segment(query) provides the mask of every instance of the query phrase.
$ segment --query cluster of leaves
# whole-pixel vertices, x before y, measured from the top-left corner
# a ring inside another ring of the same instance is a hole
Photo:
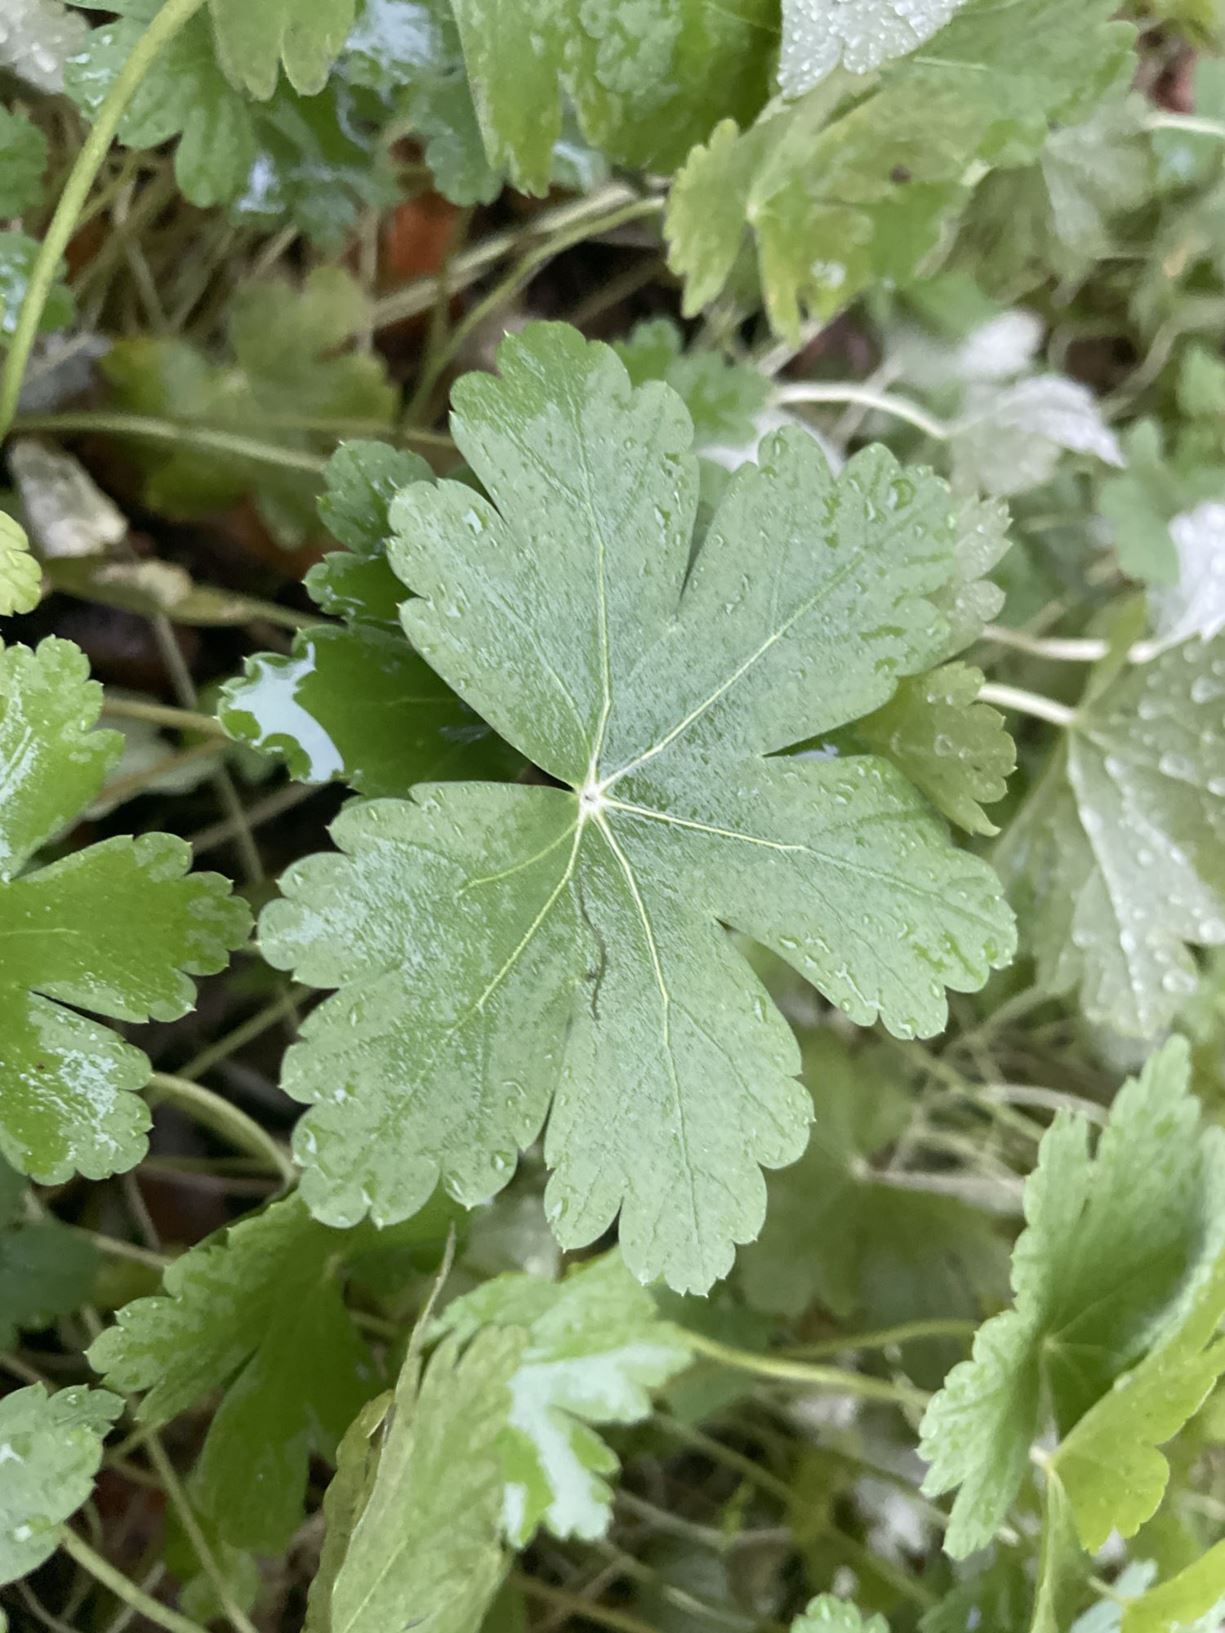
[[[10,486],[0,496],[0,1624],[325,1633],[518,1633],[570,1623],[635,1632],[1218,1633],[1225,1605],[1225,562],[1225,12],[1216,0],[634,0],[12,0],[0,27],[0,408]]]

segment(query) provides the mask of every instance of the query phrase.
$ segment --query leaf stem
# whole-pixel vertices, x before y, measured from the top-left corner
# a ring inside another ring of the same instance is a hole
[[[195,732],[229,741],[229,737],[219,720],[212,716],[171,706],[121,698],[106,694],[102,710],[103,716],[138,720],[186,732]]]
[[[774,393],[774,401],[780,405],[819,404],[851,404],[888,414],[909,424],[936,440],[947,441],[951,433],[949,427],[908,399],[851,383],[824,384],[805,382],[778,385]]]
[[[946,1337],[965,1338],[977,1331],[978,1323],[970,1318],[932,1318],[903,1323],[866,1334],[850,1334],[790,1349],[786,1354],[797,1359],[818,1357],[850,1351],[886,1348],[907,1343]]]
[[[240,1150],[263,1159],[289,1188],[296,1182],[296,1169],[288,1153],[261,1125],[232,1103],[213,1091],[183,1077],[155,1071],[149,1079],[147,1090],[157,1098],[170,1100],[188,1109],[197,1120]]]
[[[444,343],[437,346],[433,358],[423,370],[410,405],[410,414],[424,408],[429,402],[434,386],[472,333],[518,291],[531,282],[536,273],[566,249],[643,217],[661,213],[665,202],[662,197],[637,198],[604,215],[583,220],[568,231],[549,238],[524,256],[494,287],[472,306]]]
[[[129,103],[157,56],[202,7],[206,0],[166,0],[136,43],[103,102],[74,163],[34,263],[0,379],[0,439],[7,433],[16,413],[25,370],[60,263]]]
[[[93,1578],[140,1614],[169,1633],[207,1633],[201,1625],[154,1599],[112,1566],[73,1530],[66,1526],[61,1532],[59,1540],[61,1548]]]
[[[509,1582],[524,1594],[572,1615],[611,1629],[616,1633],[656,1633],[651,1625],[627,1613],[603,1606],[589,1599],[543,1583],[525,1573],[516,1571],[511,1573]]]
[[[722,1364],[765,1378],[836,1390],[896,1405],[924,1407],[930,1399],[927,1393],[912,1386],[894,1383],[852,1370],[813,1364],[772,1355],[740,1350],[686,1329],[685,1341],[697,1353]]]
[[[224,1613],[238,1633],[256,1633],[255,1627],[233,1598],[229,1586],[203,1533],[177,1473],[158,1435],[154,1433],[149,1436],[145,1449],[160,1479],[161,1486],[174,1510],[203,1571],[211,1583]]]
[[[1105,640],[1090,638],[1041,637],[1001,626],[988,625],[983,629],[981,638],[985,641],[1019,651],[1038,658],[1061,661],[1095,663],[1108,656],[1109,646]]]
[[[93,433],[135,438],[196,448],[315,475],[323,470],[326,460],[323,456],[217,429],[148,416],[115,412],[81,411],[69,413],[22,417],[13,424],[13,431],[59,435]]]
[[[1023,689],[1007,685],[991,683],[983,685],[978,694],[978,701],[1030,715],[1066,729],[1075,725],[1077,720],[1076,712],[1067,706],[1045,696]]]
[[[308,995],[309,989],[301,987],[280,994],[250,1017],[193,1057],[179,1075],[194,1082],[219,1062],[227,1058],[282,1019],[293,1016],[299,999]]]
[[[1225,140],[1225,122],[1200,116],[1163,112],[1151,113],[1144,121],[1144,128],[1150,132],[1166,130],[1192,135],[1203,135]]]

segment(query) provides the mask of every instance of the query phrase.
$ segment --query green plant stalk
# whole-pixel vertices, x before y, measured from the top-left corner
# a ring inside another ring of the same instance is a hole
[[[137,720],[186,732],[203,734],[211,738],[230,740],[221,723],[213,716],[164,705],[106,695],[103,705],[103,717]]]
[[[224,1576],[203,1533],[177,1473],[158,1435],[154,1432],[146,1442],[146,1451],[159,1477],[161,1486],[175,1511],[190,1544],[205,1574],[209,1579],[225,1614],[238,1633],[257,1633],[254,1625],[234,1600]]]
[[[196,1119],[239,1149],[264,1161],[280,1177],[287,1187],[296,1183],[296,1170],[290,1156],[261,1125],[232,1103],[202,1085],[172,1074],[154,1072],[149,1079],[148,1090],[155,1097],[170,1100],[188,1109]]]
[[[685,1340],[696,1353],[727,1366],[772,1380],[793,1382],[819,1388],[832,1389],[895,1405],[925,1407],[929,1399],[926,1392],[905,1384],[897,1384],[847,1369],[819,1365],[736,1349],[692,1331],[686,1331]]]
[[[133,414],[84,411],[83,412],[22,417],[13,423],[14,431],[64,435],[90,432],[186,446],[314,475],[320,474],[327,462],[323,456],[216,429]]]
[[[66,1526],[60,1533],[60,1547],[94,1579],[151,1622],[171,1633],[207,1633],[201,1625],[153,1598],[113,1567],[73,1530]]]
[[[0,382],[0,438],[6,436],[16,414],[24,374],[57,272],[92,188],[134,94],[158,55],[202,7],[206,0],[168,0],[143,33],[107,95],[72,168],[36,258]]]

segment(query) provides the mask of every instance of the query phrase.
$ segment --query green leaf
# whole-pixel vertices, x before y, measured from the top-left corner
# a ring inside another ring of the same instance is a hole
[[[0,1400],[0,1450],[5,1474],[0,1484],[0,1582],[14,1581],[34,1571],[56,1550],[61,1525],[88,1499],[102,1459],[103,1439],[122,1409],[122,1401],[103,1391],[74,1386],[49,1396],[43,1385],[38,1384],[12,1392]]]
[[[346,1480],[340,1499],[329,1506],[329,1522],[348,1532],[344,1556],[330,1585],[312,1593],[310,1633],[387,1633],[388,1629],[427,1624],[432,1633],[473,1633],[496,1592],[505,1567],[499,1539],[503,1479],[498,1448],[511,1405],[510,1385],[523,1345],[522,1333],[495,1329],[479,1334],[461,1358],[458,1338],[447,1338],[433,1354],[418,1388],[418,1362],[411,1354],[397,1384],[393,1409],[379,1444],[362,1459],[362,1443],[371,1433],[370,1419],[359,1420],[345,1458]]]
[[[1187,944],[1210,946],[1225,943],[1225,784],[1222,774],[1222,701],[1225,697],[1225,636],[1210,642],[1190,641],[1147,662],[1123,668],[1114,679],[1109,666],[1093,681],[1044,778],[1011,828],[997,859],[1014,884],[1020,918],[1043,985],[1051,994],[1077,990],[1084,1015],[1130,1036],[1152,1038],[1164,1028],[1196,985],[1196,964]]]
[[[37,90],[54,94],[64,90],[64,67],[69,58],[80,49],[87,32],[85,20],[59,0],[6,0],[4,37],[0,41],[0,67],[6,68]]]
[[[1005,385],[979,385],[969,388],[951,440],[953,479],[958,486],[997,496],[1018,495],[1051,479],[1065,450],[1090,455],[1112,466],[1123,467],[1124,457],[1115,435],[1105,424],[1097,401],[1083,385],[1061,375],[1038,375]]]
[[[1003,798],[1016,761],[1015,747],[999,711],[976,700],[984,679],[980,671],[959,662],[902,682],[891,701],[854,727],[850,735],[860,750],[888,757],[948,819],[972,833],[995,834],[998,830],[981,808]]]
[[[245,675],[225,685],[218,714],[231,736],[257,749],[280,755],[297,780],[320,783],[337,777],[369,795],[403,795],[418,781],[463,775],[499,777],[516,773],[523,764],[406,643],[397,626],[398,606],[406,591],[385,562],[389,502],[397,486],[433,478],[424,460],[378,443],[345,444],[328,464],[320,513],[350,550],[331,554],[308,574],[307,587],[323,607],[347,617],[347,626],[318,625],[295,636],[292,655],[260,654],[246,660]]]
[[[162,833],[110,839],[33,871],[21,872],[37,848],[63,830],[95,798],[123,743],[118,733],[91,731],[101,705],[101,688],[89,680],[85,656],[71,643],[50,638],[33,651],[23,647],[0,648],[0,757],[5,795],[0,816],[0,1067],[7,1087],[0,1110],[0,1150],[13,1165],[44,1183],[60,1183],[75,1171],[98,1179],[132,1166],[143,1153],[148,1110],[134,1094],[149,1078],[147,1057],[106,1028],[76,1012],[77,1007],[122,1021],[173,1020],[191,1009],[195,991],[188,975],[215,973],[248,932],[246,905],[229,897],[229,882],[216,874],[185,875],[192,856],[185,841]]]
[[[120,123],[118,139],[125,146],[147,150],[179,138],[175,156],[175,177],[185,198],[202,208],[230,201],[243,188],[256,158],[256,142],[252,117],[245,100],[233,90],[217,64],[212,35],[206,15],[194,15],[159,54],[139,83]],[[87,117],[94,120],[125,64],[159,8],[162,0],[124,0],[106,8],[120,14],[117,20],[91,30],[65,68],[65,89]]]
[[[32,271],[39,249],[38,241],[18,232],[0,230],[0,346],[6,345],[15,332],[20,311],[26,296]],[[44,332],[63,328],[71,322],[75,312],[75,303],[71,292],[58,280],[52,285],[39,322],[39,330]]]
[[[297,290],[277,280],[245,285],[232,303],[229,326],[233,363],[215,365],[185,341],[139,337],[114,344],[103,369],[114,389],[116,405],[131,412],[172,420],[189,428],[202,425],[279,444],[292,454],[334,445],[326,428],[331,421],[390,425],[397,398],[380,359],[346,349],[368,319],[368,303],[355,281],[338,267],[316,268]],[[147,476],[145,498],[151,507],[178,518],[206,515],[252,493],[272,532],[285,543],[300,543],[314,531],[319,482],[308,472],[186,447],[150,446],[139,451]]]
[[[42,190],[42,180],[47,161],[47,143],[40,130],[26,118],[0,106],[0,217],[15,217],[39,202]]]
[[[556,1285],[529,1275],[502,1275],[450,1304],[440,1325],[465,1340],[488,1326],[525,1328],[528,1340],[510,1384],[511,1412],[500,1442],[506,1484],[503,1513],[507,1537],[516,1548],[525,1548],[541,1523],[558,1537],[600,1538],[611,1521],[612,1491],[605,1477],[618,1473],[617,1455],[587,1426],[638,1423],[651,1413],[650,1393],[688,1365],[692,1357],[683,1332],[658,1317],[654,1301],[631,1277],[615,1253],[578,1268]]]
[[[868,1325],[888,1325],[920,1317],[980,1313],[977,1294],[990,1293],[1002,1282],[1001,1263],[1007,1260],[987,1218],[957,1199],[892,1188],[867,1165],[905,1131],[913,1108],[892,1061],[871,1048],[853,1053],[825,1028],[808,1031],[803,1040],[804,1079],[813,1098],[814,1129],[807,1149],[798,1162],[770,1177],[765,1222],[758,1239],[741,1248],[737,1261],[737,1281],[747,1302],[756,1310],[796,1319],[818,1301],[843,1322],[859,1314]]]
[[[1198,1633],[1201,1617],[1210,1617],[1209,1627],[1202,1630],[1206,1633],[1219,1615],[1225,1598],[1225,1542],[1219,1542],[1202,1556],[1170,1579],[1142,1594],[1126,1607],[1123,1618],[1123,1633],[1177,1633],[1181,1629],[1188,1633]]]
[[[858,0],[830,7],[819,0],[783,0],[779,82],[783,94],[791,99],[805,94],[841,64],[853,74],[864,75],[894,58],[910,54],[942,28],[965,0]]]
[[[1055,274],[1064,279],[1081,278],[1117,245],[1116,222],[1120,216],[1139,207],[1152,195],[1153,169],[1150,138],[1143,128],[1148,106],[1141,97],[1131,95],[1104,103],[1087,121],[1053,130],[1033,165],[995,171],[979,185],[961,226],[953,261],[968,268],[985,288],[1014,300],[1021,289],[1041,284]]]
[[[301,1522],[310,1456],[330,1456],[348,1423],[378,1385],[368,1350],[345,1309],[343,1276],[348,1258],[372,1245],[369,1231],[344,1236],[313,1221],[296,1195],[275,1204],[186,1253],[166,1270],[164,1294],[128,1303],[88,1352],[91,1365],[123,1393],[146,1392],[137,1416],[156,1428],[218,1388],[225,1394],[214,1414],[192,1480],[193,1498],[224,1540],[241,1547],[277,1552]]]
[[[1041,1143],[1038,1164],[1025,1189],[1026,1228],[1013,1255],[1014,1308],[986,1322],[976,1337],[971,1359],[954,1368],[923,1419],[921,1452],[931,1466],[923,1489],[932,1495],[959,1488],[944,1544],[957,1559],[989,1543],[1016,1495],[1047,1408],[1065,1435],[1149,1349],[1162,1325],[1177,1320],[1181,1308],[1220,1249],[1223,1141],[1219,1130],[1201,1130],[1198,1104],[1189,1089],[1189,1052],[1184,1039],[1173,1039],[1151,1058],[1142,1074],[1122,1087],[1092,1157],[1087,1122],[1060,1111]]]
[[[236,219],[291,220],[324,246],[342,242],[362,203],[393,202],[395,191],[363,130],[335,86],[306,98],[281,85],[266,106],[252,106],[222,71],[209,18],[202,13],[190,19],[145,73],[120,126],[119,139],[126,146],[147,150],[178,138],[174,171],[182,194],[198,206],[231,205]],[[126,0],[120,20],[92,31],[67,69],[67,91],[89,117],[94,118],[157,7],[156,0]]]
[[[693,422],[696,447],[724,444],[737,448],[756,438],[754,418],[766,404],[770,384],[754,367],[730,362],[716,351],[685,350],[680,328],[668,318],[655,318],[639,323],[626,340],[613,345],[635,387],[654,379],[666,382],[682,398]]]
[[[75,1311],[88,1295],[99,1257],[91,1243],[52,1218],[24,1222],[21,1217],[25,1182],[0,1158],[0,1351],[12,1348],[19,1330],[40,1328],[57,1317]]]
[[[791,1622],[791,1633],[889,1633],[884,1617],[877,1615],[866,1617],[850,1602],[830,1594],[823,1594],[810,1601],[804,1612]]]
[[[40,565],[30,552],[28,539],[23,528],[9,515],[0,511],[0,616],[6,617],[31,612],[40,600],[42,576]]]
[[[562,127],[562,92],[572,101],[584,136],[617,163],[653,171],[673,171],[721,115],[751,120],[766,100],[775,11],[771,0],[735,0],[715,8],[696,0],[644,0],[629,13],[615,0],[562,0],[543,11],[535,0],[452,0],[489,162],[527,192],[546,192]]]
[[[354,22],[355,0],[260,0],[256,6],[248,0],[209,0],[218,58],[231,85],[263,101],[275,92],[280,66],[295,89],[304,94],[320,92]]]
[[[1113,21],[1111,0],[1017,0],[1003,7],[990,0],[968,0],[920,54],[887,67],[867,87],[837,73],[789,106],[769,106],[756,126],[742,134],[727,118],[690,154],[670,196],[667,221],[671,266],[685,281],[685,312],[692,315],[717,297],[736,265],[747,225],[752,227],[769,322],[786,336],[798,336],[802,313],[829,318],[874,280],[907,280],[938,246],[945,219],[967,199],[966,178],[982,165],[1024,163],[1039,152],[1051,122],[1080,118],[1124,75],[1131,31]]]
[[[1082,1545],[1089,1553],[1101,1548],[1113,1531],[1130,1538],[1156,1512],[1169,1480],[1170,1466],[1158,1448],[1182,1429],[1203,1403],[1225,1369],[1225,1340],[1212,1341],[1225,1311],[1225,1258],[1218,1263],[1173,1332],[1079,1420],[1050,1458],[1050,1476],[1066,1493]],[[1225,1188],[1225,1167],[1218,1181]]]
[[[401,612],[414,647],[497,732],[565,787],[457,785],[422,788],[411,802],[349,806],[332,829],[341,851],[291,868],[261,927],[266,956],[314,985],[344,988],[312,1014],[286,1062],[286,1090],[314,1107],[298,1127],[310,1207],[333,1224],[408,1217],[440,1178],[466,1204],[497,1192],[548,1112],[549,1214],[564,1246],[591,1242],[620,1214],[622,1247],[635,1274],[702,1289],[730,1266],[732,1244],[757,1233],[765,1195],[758,1170],[799,1156],[809,1115],[790,1034],[719,925],[731,925],[776,950],[861,1025],[877,1017],[904,1036],[941,1028],[947,987],[972,991],[1011,951],[1011,926],[989,869],[949,846],[944,828],[894,768],[870,758],[815,762],[769,758],[776,750],[874,709],[948,641],[949,626],[930,601],[955,579],[957,536],[948,489],[926,473],[901,471],[883,450],[869,450],[835,479],[812,438],[783,432],[734,477],[690,572],[697,481],[687,414],[666,386],[632,389],[615,355],[560,326],[540,325],[502,347],[503,380],[471,375],[455,389],[454,435],[494,502],[459,483],[412,484],[394,504],[390,563],[417,594]]]
[[[1150,587],[1148,601],[1154,634],[1151,640],[1140,645],[1147,657],[1192,640],[1212,641],[1225,630],[1225,504],[1211,500],[1173,518],[1168,529],[1177,562],[1177,581],[1172,585]]]

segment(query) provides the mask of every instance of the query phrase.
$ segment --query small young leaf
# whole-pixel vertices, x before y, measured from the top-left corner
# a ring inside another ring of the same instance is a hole
[[[510,1382],[522,1353],[524,1336],[511,1328],[481,1332],[461,1357],[458,1338],[447,1338],[434,1353],[418,1386],[418,1362],[411,1356],[400,1375],[389,1424],[383,1433],[373,1472],[360,1466],[360,1445],[351,1446],[355,1467],[346,1480],[346,1515],[334,1511],[328,1518],[347,1520],[351,1535],[329,1591],[312,1595],[312,1633],[377,1633],[424,1624],[434,1633],[474,1633],[496,1592],[504,1570],[500,1535],[502,1472],[499,1447],[511,1407]],[[371,1429],[363,1422],[357,1432],[364,1439]]]
[[[20,872],[37,848],[71,822],[96,795],[123,742],[117,732],[91,732],[103,699],[81,652],[70,643],[50,638],[35,650],[0,647],[0,773],[6,794],[0,814],[0,894],[6,931],[0,938],[0,1068],[7,1088],[0,1106],[0,1151],[19,1169],[46,1183],[59,1183],[75,1171],[97,1179],[131,1166],[143,1153],[148,1110],[133,1094],[148,1078],[148,1061],[142,1053],[69,1005],[121,1020],[173,1019],[190,1009],[195,993],[188,975],[214,973],[248,933],[246,905],[229,897],[229,882],[214,873],[185,876],[192,857],[185,841],[162,833],[108,840],[36,870]]]
[[[683,1331],[659,1319],[653,1299],[631,1277],[616,1253],[576,1268],[563,1282],[554,1284],[529,1275],[500,1276],[449,1305],[440,1325],[465,1340],[488,1326],[523,1328],[528,1341],[510,1384],[512,1409],[500,1442],[505,1478],[504,1521],[508,1538],[516,1548],[525,1548],[542,1522],[555,1536],[594,1539],[608,1531],[613,1493],[605,1478],[618,1472],[617,1456],[586,1426],[637,1423],[651,1413],[650,1392],[690,1364],[691,1355]]]
[[[0,511],[0,616],[6,617],[31,612],[40,600],[42,574],[40,565],[30,552],[28,539],[23,528],[9,515]]]
[[[1201,1129],[1198,1104],[1189,1089],[1189,1052],[1182,1038],[1168,1042],[1118,1094],[1094,1156],[1090,1156],[1087,1123],[1061,1112],[1043,1138],[1037,1168],[1025,1187],[1026,1228],[1013,1255],[1014,1308],[986,1322],[975,1339],[972,1358],[954,1368],[922,1421],[922,1452],[931,1466],[923,1489],[935,1495],[959,1487],[944,1545],[958,1559],[989,1543],[1017,1494],[1046,1400],[1065,1435],[1149,1349],[1162,1325],[1174,1322],[1221,1249],[1225,1224],[1219,1203],[1224,1153],[1221,1131]]]
[[[904,680],[890,702],[858,724],[849,735],[862,751],[886,756],[916,785],[949,820],[973,833],[992,835],[998,831],[981,807],[1003,799],[1016,762],[1015,746],[1006,729],[1003,716],[996,709],[976,701],[984,679],[979,671],[962,664],[949,664],[924,676]]]
[[[296,1195],[275,1204],[179,1257],[166,1271],[164,1294],[128,1303],[89,1351],[90,1362],[112,1386],[127,1393],[147,1390],[138,1414],[142,1422],[160,1426],[216,1388],[226,1393],[212,1421],[191,1483],[194,1498],[224,1541],[266,1552],[280,1550],[301,1520],[309,1458],[331,1455],[345,1427],[378,1385],[369,1352],[344,1307],[342,1278],[348,1258],[372,1246],[371,1231],[343,1235],[314,1222]]]
[[[494,503],[460,483],[414,484],[395,502],[390,562],[415,593],[401,613],[416,650],[507,740],[566,787],[433,786],[409,802],[349,806],[332,830],[344,853],[299,863],[262,921],[266,956],[315,984],[345,988],[312,1014],[286,1063],[286,1089],[315,1106],[299,1127],[309,1205],[331,1223],[406,1218],[444,1176],[451,1193],[472,1203],[500,1189],[549,1110],[550,1214],[564,1245],[591,1242],[621,1213],[621,1244],[636,1274],[703,1289],[730,1265],[732,1244],[757,1233],[764,1198],[759,1168],[795,1160],[809,1115],[789,1034],[719,926],[730,924],[777,950],[861,1024],[878,1016],[904,1036],[940,1029],[947,987],[973,989],[1011,953],[1012,930],[987,867],[954,849],[920,797],[891,766],[871,758],[810,762],[769,757],[778,749],[872,711],[948,642],[949,625],[931,602],[957,579],[957,530],[947,488],[871,449],[835,479],[811,438],[783,432],[734,477],[690,571],[697,480],[688,415],[667,386],[632,389],[616,356],[561,326],[540,325],[502,347],[503,380],[471,375],[456,388],[455,437]],[[744,550],[756,551],[759,570],[745,576]]]
[[[49,1396],[41,1383],[15,1391],[0,1399],[0,1463],[4,1470],[0,1485],[0,1583],[14,1581],[32,1572],[57,1549],[60,1526],[88,1499],[101,1462],[105,1435],[122,1409],[122,1401],[107,1392],[80,1387],[67,1388]]]

